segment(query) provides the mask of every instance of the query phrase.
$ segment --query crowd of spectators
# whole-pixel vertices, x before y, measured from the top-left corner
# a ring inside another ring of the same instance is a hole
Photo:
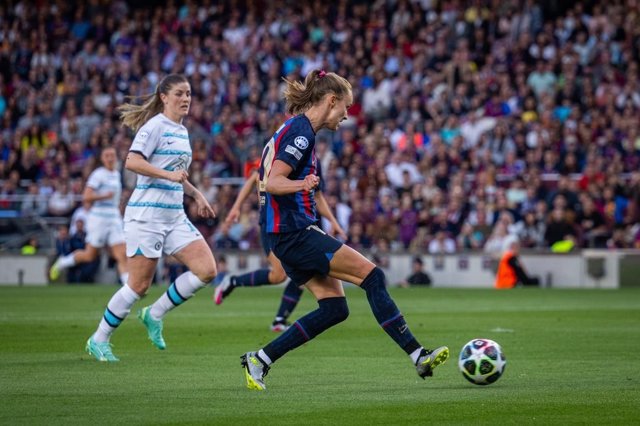
[[[120,125],[115,109],[127,96],[151,93],[164,73],[185,73],[195,94],[187,122],[193,149],[192,180],[216,207],[218,220],[194,221],[216,248],[257,248],[257,197],[244,207],[239,223],[228,228],[221,224],[239,188],[231,178],[242,177],[245,163],[255,159],[284,115],[281,78],[300,79],[315,67],[340,73],[353,84],[354,100],[349,119],[337,133],[318,133],[316,149],[324,171],[326,196],[354,247],[439,253],[467,250],[500,251],[507,239],[517,236],[523,247],[545,249],[568,239],[583,247],[640,247],[640,73],[640,1],[630,0],[558,2],[506,0],[267,1],[172,1],[153,7],[122,0],[51,1],[7,1],[0,8],[0,209],[28,215],[71,217],[88,174],[95,167],[100,147],[115,146],[123,162],[133,135]],[[125,188],[133,188],[135,177],[123,170]]]

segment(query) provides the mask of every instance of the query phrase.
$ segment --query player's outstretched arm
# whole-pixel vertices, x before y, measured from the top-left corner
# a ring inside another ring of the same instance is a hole
[[[342,228],[333,214],[326,200],[326,199],[321,191],[317,191],[314,195],[316,202],[317,209],[319,214],[329,220],[331,224],[330,234],[336,235],[345,240],[348,238],[345,232]]]
[[[247,179],[243,185],[238,195],[225,220],[225,224],[230,225],[238,220],[240,213],[240,208],[244,202],[249,196],[254,189],[258,182],[259,176],[258,172],[254,171]]]
[[[83,203],[92,203],[96,201],[104,200],[113,197],[114,193],[110,191],[106,193],[101,195],[97,194],[93,188],[87,186],[84,190],[82,195],[82,199]]]
[[[191,197],[195,200],[197,207],[198,215],[207,218],[211,218],[216,216],[215,212],[204,195],[192,184],[186,179],[182,182],[184,193]]]

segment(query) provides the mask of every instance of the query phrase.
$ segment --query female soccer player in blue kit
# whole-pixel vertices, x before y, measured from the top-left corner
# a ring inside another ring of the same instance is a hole
[[[278,284],[286,279],[286,274],[280,262],[275,256],[268,244],[265,228],[261,226],[261,242],[270,267],[269,269],[260,269],[240,275],[227,274],[221,283],[216,287],[213,298],[216,305],[220,305],[233,291],[237,287],[248,287],[253,288],[265,285]],[[271,331],[278,332],[285,331],[289,326],[287,320],[297,305],[303,292],[302,287],[304,283],[300,284],[290,280],[284,289],[279,308],[270,327]],[[314,193],[314,198],[316,202],[317,212],[328,220],[330,224],[330,232],[346,240],[347,236],[332,212],[322,193],[323,185],[320,163],[318,165],[319,185]],[[238,220],[242,203],[247,199],[254,188],[258,186],[259,180],[258,172],[254,171],[250,175],[240,191],[224,222],[230,225]],[[320,217],[317,222],[320,227]]]
[[[264,377],[277,359],[347,318],[349,313],[344,291],[340,280],[351,282],[365,290],[373,314],[383,329],[411,358],[421,378],[433,375],[433,369],[448,360],[449,350],[445,345],[429,351],[418,343],[386,289],[386,277],[380,269],[358,252],[325,233],[315,225],[317,218],[314,190],[319,183],[314,145],[316,132],[323,128],[337,130],[339,123],[347,118],[347,111],[353,101],[350,82],[338,75],[315,69],[307,75],[304,82],[286,80],[287,87],[284,93],[289,113],[298,114],[287,120],[276,132],[264,148],[259,173],[259,185],[261,210],[260,223],[265,228],[268,244],[293,282],[304,283],[318,301],[319,308],[300,318],[284,333],[257,351],[244,354],[241,358],[248,388],[258,390],[265,390]]]

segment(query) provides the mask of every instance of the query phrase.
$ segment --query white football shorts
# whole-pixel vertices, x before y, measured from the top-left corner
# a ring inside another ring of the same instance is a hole
[[[85,238],[85,242],[96,248],[101,248],[106,245],[110,247],[125,243],[125,238],[123,228],[123,220],[119,217],[107,218],[96,216],[89,214],[87,217],[87,221],[86,228],[87,234]]]
[[[192,242],[203,238],[200,233],[186,217],[184,219],[176,223],[141,222],[141,221],[132,220],[125,222],[124,229],[126,244],[126,253],[127,257],[132,257],[138,255],[142,255],[147,258],[157,258],[161,257],[163,252],[168,255],[172,255],[178,252]]]

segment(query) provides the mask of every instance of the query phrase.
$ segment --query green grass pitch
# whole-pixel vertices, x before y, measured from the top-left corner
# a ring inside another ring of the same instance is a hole
[[[211,301],[212,289],[206,289],[165,318],[166,351],[157,351],[147,339],[145,330],[132,313],[113,337],[114,352],[122,360],[117,364],[99,363],[85,353],[83,348],[116,286],[56,286],[45,288],[0,288],[0,424],[245,424],[250,425],[365,424],[370,425],[485,424],[634,424],[640,413],[640,288],[611,291],[518,289],[510,291],[434,289],[394,289],[390,291],[418,339],[427,346],[449,345],[453,357],[428,380],[420,380],[409,360],[375,323],[363,292],[355,288],[346,289],[351,312],[349,319],[278,361],[266,378],[267,392],[246,390],[238,356],[246,351],[259,348],[276,335],[267,329],[279,303],[282,287],[239,289],[218,308]],[[464,342],[477,337],[493,338],[503,346],[508,362],[504,376],[494,385],[483,387],[468,384],[457,369],[457,356]],[[305,294],[296,314],[301,315],[316,306],[310,294]],[[153,302],[165,287],[154,287],[134,309]]]

